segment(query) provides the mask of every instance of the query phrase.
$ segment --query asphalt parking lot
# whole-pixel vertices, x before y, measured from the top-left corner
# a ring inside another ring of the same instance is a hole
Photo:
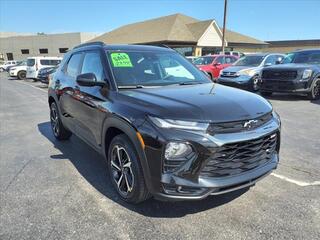
[[[277,170],[248,191],[244,190],[220,196],[213,196],[201,201],[193,202],[161,202],[151,199],[139,205],[129,205],[120,201],[108,181],[104,160],[97,153],[76,137],[72,136],[71,140],[63,143],[57,142],[52,135],[50,128],[46,89],[44,85],[38,83],[8,79],[6,73],[0,73],[0,189],[1,193],[0,206],[0,239],[218,239],[320,239],[320,101],[311,102],[303,97],[279,95],[269,98],[282,120],[282,132],[281,161]]]

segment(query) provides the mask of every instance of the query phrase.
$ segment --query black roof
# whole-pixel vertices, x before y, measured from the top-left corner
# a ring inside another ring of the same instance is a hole
[[[143,45],[135,45],[125,44],[113,45],[105,44],[102,42],[91,42],[87,43],[81,44],[73,48],[76,49],[85,48],[102,47],[107,50],[115,51],[119,50],[120,51],[136,50],[141,51],[175,51],[165,46],[161,47],[162,46]]]

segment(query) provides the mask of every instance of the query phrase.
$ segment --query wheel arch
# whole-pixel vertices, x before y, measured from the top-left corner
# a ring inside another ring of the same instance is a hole
[[[103,125],[102,136],[102,152],[106,160],[108,161],[108,153],[109,147],[111,142],[114,137],[120,134],[125,134],[129,139],[135,148],[136,152],[138,155],[143,172],[144,178],[145,180],[150,179],[149,167],[145,153],[137,134],[139,131],[126,120],[116,115],[112,115],[105,120]],[[149,190],[151,187],[149,181],[145,181]]]

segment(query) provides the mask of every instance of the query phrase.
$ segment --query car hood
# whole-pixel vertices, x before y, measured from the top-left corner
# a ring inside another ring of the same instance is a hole
[[[191,121],[218,122],[227,122],[250,119],[258,117],[272,111],[272,106],[267,100],[255,94],[245,91],[213,83],[202,84],[186,86],[169,86],[157,88],[151,88],[128,90],[121,90],[120,92],[126,105],[132,107],[148,114],[164,118]]]
[[[259,67],[247,66],[230,66],[226,68],[222,71],[229,72],[237,72],[241,70],[253,70],[257,69],[258,71]]]
[[[320,66],[316,65],[308,64],[301,64],[293,63],[290,63],[286,64],[281,64],[275,65],[268,67],[264,68],[267,69],[280,69],[278,70],[287,69],[297,70],[306,69],[319,69],[320,67]]]

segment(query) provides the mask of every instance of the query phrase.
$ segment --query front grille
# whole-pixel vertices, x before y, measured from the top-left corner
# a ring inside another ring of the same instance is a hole
[[[296,79],[297,75],[297,71],[287,70],[263,70],[262,73],[262,79],[271,80],[292,80]]]
[[[222,77],[237,77],[237,72],[233,72],[223,71],[221,74]]]
[[[277,150],[277,142],[278,136],[276,132],[272,134],[268,135],[257,139],[246,141],[234,143],[226,144],[216,150],[216,151],[208,160],[208,162],[205,167],[201,170],[200,176],[209,177],[224,177],[236,175],[253,169],[263,165],[271,160],[273,155]]]
[[[217,123],[211,123],[208,128],[208,133],[212,135],[220,133],[231,133],[252,130],[261,126],[268,122],[272,119],[272,112],[269,113],[264,115],[260,117],[254,119],[238,121],[233,122]],[[249,120],[250,121],[251,121],[250,125],[248,125]]]

